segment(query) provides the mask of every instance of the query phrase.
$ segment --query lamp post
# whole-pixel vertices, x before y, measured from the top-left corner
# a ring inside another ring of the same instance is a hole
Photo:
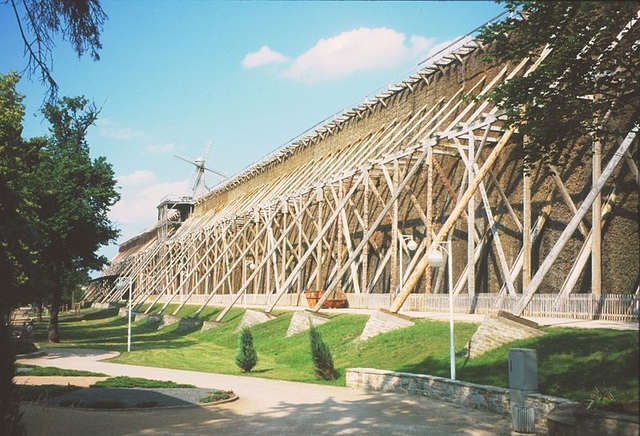
[[[408,251],[412,252],[416,250],[418,245],[412,236],[408,235],[400,234],[399,237],[399,245],[398,249],[399,261],[399,284],[397,292],[401,292],[403,285],[403,257],[402,242],[405,241]]]
[[[451,244],[451,240],[439,242],[438,241],[439,247],[429,252],[427,256],[427,260],[430,266],[440,268],[445,265],[444,257],[442,251],[446,252],[447,256],[448,272],[449,302],[449,313],[450,335],[450,379],[456,380],[455,355],[454,335],[453,296],[452,259]]]
[[[131,334],[132,312],[132,293],[133,283],[130,277],[123,277],[118,278],[115,286],[118,291],[123,290],[128,283],[129,288],[128,295],[128,320],[127,343],[127,352],[131,352]]]

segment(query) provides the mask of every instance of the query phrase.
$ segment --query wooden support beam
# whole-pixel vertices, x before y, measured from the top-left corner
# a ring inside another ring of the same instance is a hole
[[[511,137],[515,129],[511,127],[505,133],[501,139],[491,152],[481,168],[475,175],[474,181],[467,190],[439,231],[426,254],[440,243],[453,227],[456,221],[461,215],[469,200],[473,196],[482,180],[488,171],[493,165]],[[404,285],[402,290],[393,303],[390,311],[397,313],[401,308],[413,289],[414,289],[428,265],[427,255],[424,255],[417,265],[414,271]]]
[[[588,237],[591,236],[591,293],[599,296],[602,292],[602,199],[600,193],[596,197],[592,206],[592,223],[591,230]],[[597,139],[593,144],[592,167],[592,184],[596,181],[600,175],[602,170],[601,166],[602,162],[602,143]]]
[[[552,165],[548,165],[551,171],[552,176],[560,192],[565,203],[574,214],[574,216],[577,212],[577,209],[570,195],[558,173],[557,169]],[[578,226],[581,234],[585,237],[589,234],[586,226],[583,222],[580,222]]]
[[[358,246],[354,250],[353,254],[349,258],[342,267],[338,274],[338,281],[349,266],[360,253],[363,247],[382,221],[393,205],[394,202],[424,161],[427,155],[427,147],[432,145],[428,143],[423,145],[421,154],[405,176],[403,181],[399,184],[397,189],[393,192],[385,205]],[[328,297],[337,283],[335,280],[329,284],[325,293],[312,310],[318,312]]]
[[[581,205],[578,211],[570,221],[563,232],[560,236],[532,279],[527,288],[523,291],[523,296],[514,308],[513,313],[518,316],[521,316],[530,301],[562,250],[582,220],[587,211],[591,206],[618,164],[635,139],[638,131],[638,122],[636,122],[634,127],[627,135],[612,157]]]
[[[523,174],[523,228],[522,232],[523,236],[522,257],[523,261],[522,266],[522,289],[525,289],[528,285],[531,279],[532,271],[532,249],[531,226],[531,174],[526,170]],[[526,137],[524,141],[528,141]]]
[[[562,286],[558,295],[558,301],[565,299],[574,289],[579,277],[584,269],[590,256],[593,257],[593,253],[594,247],[593,240],[596,236],[595,228],[592,229],[581,248],[579,254],[575,259],[571,269]],[[612,209],[613,203],[615,203],[615,196],[613,192],[607,200],[605,204],[601,209],[602,216],[597,221],[601,228],[606,224],[608,216]]]
[[[266,311],[271,312],[281,297],[288,289],[292,281],[296,279],[297,275],[300,271],[308,259],[321,241],[325,234],[335,222],[341,209],[348,203],[348,199],[352,196],[364,178],[362,173],[353,184],[346,196],[335,209],[331,214],[329,218],[311,244],[308,248],[306,252],[281,286],[281,291],[275,297],[274,301],[270,302]],[[220,322],[237,301],[246,289],[247,284],[245,283],[234,297],[231,302],[220,314],[216,320]],[[253,280],[253,275],[257,274],[257,270],[267,261],[263,260],[253,273],[249,280]],[[290,231],[290,227],[283,232],[283,237]],[[313,195],[309,197],[313,200]],[[294,223],[289,226],[293,227]],[[271,256],[270,252],[267,256]]]

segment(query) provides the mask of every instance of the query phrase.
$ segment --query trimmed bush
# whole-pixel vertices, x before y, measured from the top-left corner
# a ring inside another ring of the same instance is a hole
[[[258,357],[253,342],[253,337],[250,329],[245,327],[242,330],[239,337],[239,350],[236,356],[236,365],[244,372],[248,372],[258,363]]]
[[[309,330],[311,353],[313,361],[314,370],[317,376],[325,380],[335,380],[337,375],[336,373],[331,353],[328,347],[324,342],[320,333],[315,326],[311,326]]]

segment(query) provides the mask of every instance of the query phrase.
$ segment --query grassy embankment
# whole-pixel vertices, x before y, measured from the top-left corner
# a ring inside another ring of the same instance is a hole
[[[356,340],[369,317],[360,315],[333,315],[329,323],[319,326],[323,339],[330,348],[339,377],[336,381],[323,381],[315,378],[312,367],[308,335],[304,333],[284,338],[292,315],[288,312],[276,312],[277,319],[251,328],[259,360],[257,366],[246,376],[340,385],[345,385],[345,368],[366,367],[449,377],[449,327],[447,322],[414,319],[415,326],[381,335],[362,342]],[[610,393],[613,401],[626,403],[638,401],[638,332],[632,331],[592,330],[557,328],[543,328],[547,333],[544,337],[514,342],[477,358],[467,360],[463,355],[456,358],[458,380],[508,388],[508,348],[531,348],[537,350],[540,393],[584,401]],[[114,362],[240,375],[240,370],[235,364],[238,336],[234,331],[243,315],[243,309],[233,308],[225,318],[223,325],[204,332],[197,330],[177,333],[175,325],[158,330],[142,321],[133,323],[131,353],[126,353],[127,318],[88,309],[79,314],[68,314],[61,318],[62,346],[83,347],[122,351]],[[477,324],[457,322],[455,326],[456,351],[461,351],[476,329]],[[208,308],[200,315],[204,319],[214,319],[221,308]],[[196,307],[186,307],[179,315],[190,316]],[[44,326],[37,326],[36,335],[42,335]]]

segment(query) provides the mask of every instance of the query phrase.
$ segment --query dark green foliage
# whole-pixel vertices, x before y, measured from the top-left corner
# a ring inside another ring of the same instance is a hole
[[[47,273],[52,297],[48,342],[59,342],[58,313],[63,297],[72,293],[87,277],[88,270],[99,270],[108,260],[96,254],[98,249],[116,238],[118,233],[107,217],[108,209],[119,200],[114,173],[110,164],[102,156],[92,161],[86,138],[87,131],[97,118],[98,109],[84,97],[66,97],[44,107],[43,113],[51,125],[50,130],[51,134],[46,140],[46,146],[41,150],[40,163],[32,175],[41,183],[37,193],[37,201],[40,206],[37,222],[37,227],[44,241],[40,248],[40,268]]]
[[[220,401],[226,400],[233,397],[235,394],[231,391],[214,390],[206,396],[199,399],[199,402],[207,404],[210,403],[214,403]]]
[[[325,380],[335,380],[337,375],[335,370],[332,356],[330,350],[323,340],[321,334],[316,327],[311,326],[309,331],[310,345],[314,370],[317,376]]]
[[[0,314],[7,316],[12,309],[27,302],[29,298],[26,294],[35,292],[36,258],[34,251],[38,238],[37,231],[32,222],[37,210],[37,203],[33,201],[34,182],[29,175],[38,161],[39,145],[35,142],[25,142],[21,137],[24,114],[23,96],[17,92],[16,87],[20,78],[16,71],[5,75],[0,75],[0,247],[0,277],[2,277],[2,299],[0,299]]]
[[[4,320],[0,320],[0,430],[2,435],[13,436],[24,435],[25,433],[23,425],[21,421],[22,415],[19,410],[19,402],[17,388],[13,381],[15,358],[14,352],[11,346],[9,335],[9,329]]]
[[[509,61],[517,62],[529,56],[535,61],[545,45],[553,51],[532,74],[516,77],[500,85],[490,98],[507,112],[510,124],[517,127],[520,134],[529,139],[523,142],[522,150],[527,168],[540,163],[561,163],[572,151],[571,144],[578,140],[611,142],[626,134],[637,121],[640,111],[640,47],[637,43],[639,30],[637,22],[625,35],[623,29],[637,14],[640,2],[611,1],[559,2],[518,0],[503,2],[511,15],[503,21],[487,26],[481,33],[481,39],[491,43],[487,54],[488,60]],[[614,123],[603,123],[612,109],[616,118]]]
[[[253,342],[253,336],[249,328],[242,328],[239,338],[239,349],[235,359],[238,367],[244,372],[250,372],[253,367],[258,363],[258,357]]]

